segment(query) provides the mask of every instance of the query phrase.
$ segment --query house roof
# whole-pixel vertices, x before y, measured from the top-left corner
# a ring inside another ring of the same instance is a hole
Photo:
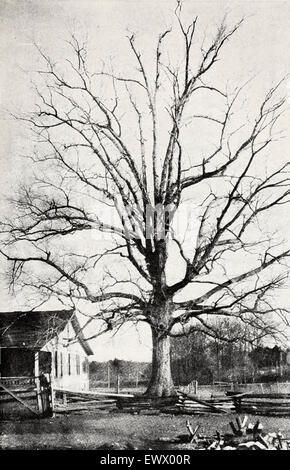
[[[0,312],[0,348],[19,348],[40,350],[52,339],[63,331],[70,319],[76,335],[87,355],[91,355],[94,353],[86,342],[82,331],[73,309],[69,310],[37,311],[28,311]]]
[[[88,356],[94,354],[91,348],[85,338],[83,331],[75,314],[71,316],[71,323],[75,332],[75,334],[80,343],[83,348],[85,352]]]

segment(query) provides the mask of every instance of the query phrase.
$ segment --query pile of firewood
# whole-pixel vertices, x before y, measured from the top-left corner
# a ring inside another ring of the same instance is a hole
[[[198,433],[200,427],[198,424],[194,429],[189,421],[186,422],[188,433],[178,436],[172,440],[171,438],[161,438],[160,441],[165,442],[170,442],[189,449],[198,450],[290,450],[290,440],[287,440],[280,432],[276,433],[264,433],[263,426],[258,419],[254,424],[248,421],[247,415],[242,419],[237,416],[235,424],[232,420],[229,424],[231,432],[223,434],[217,431],[214,436],[206,436]]]

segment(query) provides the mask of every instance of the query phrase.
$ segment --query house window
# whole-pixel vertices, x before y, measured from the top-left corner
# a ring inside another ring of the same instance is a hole
[[[68,353],[68,375],[71,375],[71,355],[72,354]]]
[[[77,375],[80,375],[80,359],[79,355],[76,355],[76,371]]]
[[[59,352],[55,351],[54,356],[54,360],[55,374],[56,379],[58,376],[58,353]]]
[[[83,373],[87,373],[88,369],[87,365],[87,361],[86,358],[83,362],[82,367]]]
[[[60,356],[60,377],[63,377],[63,354],[61,351]]]

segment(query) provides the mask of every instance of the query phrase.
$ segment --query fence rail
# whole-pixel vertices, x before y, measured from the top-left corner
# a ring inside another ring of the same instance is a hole
[[[12,386],[14,387],[21,386],[19,387],[24,387],[32,385],[35,385],[35,378],[31,376],[25,376],[21,377],[1,377],[0,379],[3,384],[8,388]]]
[[[51,379],[41,375],[42,376],[2,377],[0,379],[0,400],[1,416],[13,417],[15,413],[20,416],[25,416],[29,410],[29,416],[32,414],[38,416],[51,416],[53,411],[53,403],[51,385]]]
[[[195,381],[194,381],[186,386],[180,386],[179,389],[186,393],[191,393],[199,395],[205,397],[210,397],[216,394],[222,394],[228,391],[260,393],[290,393],[290,382],[249,383],[248,384],[230,383],[202,385],[199,384]]]

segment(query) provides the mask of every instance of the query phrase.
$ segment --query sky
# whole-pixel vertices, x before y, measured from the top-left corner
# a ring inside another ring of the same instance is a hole
[[[23,111],[29,108],[34,99],[28,73],[38,68],[38,57],[34,45],[34,41],[57,59],[62,57],[69,31],[78,30],[88,34],[89,46],[98,65],[101,59],[117,61],[121,70],[128,67],[128,52],[126,36],[129,31],[134,31],[148,61],[151,49],[155,45],[158,34],[172,24],[172,12],[176,2],[169,0],[84,0],[80,1],[66,0],[0,0],[0,177],[0,210],[4,213],[7,208],[6,197],[13,194],[14,188],[29,169],[25,160],[21,156],[27,149],[25,130],[8,115],[7,111]],[[250,102],[255,100],[254,94],[262,91],[290,72],[290,1],[273,0],[269,1],[255,0],[231,1],[196,1],[186,0],[183,5],[188,18],[198,15],[200,20],[200,34],[211,31],[212,27],[218,24],[225,14],[233,23],[243,17],[247,20],[227,50],[223,62],[225,76],[240,84],[255,74],[255,83],[248,98]],[[145,327],[138,330],[125,326],[113,337],[98,338],[92,345],[98,360],[105,360],[115,358],[150,361],[151,351],[149,328]],[[0,303],[2,311],[15,308],[23,301],[9,296],[3,275],[0,279],[2,292]],[[289,134],[280,148],[284,158],[289,152]],[[289,112],[280,123],[284,129],[288,124]],[[284,90],[290,94],[290,81]]]

